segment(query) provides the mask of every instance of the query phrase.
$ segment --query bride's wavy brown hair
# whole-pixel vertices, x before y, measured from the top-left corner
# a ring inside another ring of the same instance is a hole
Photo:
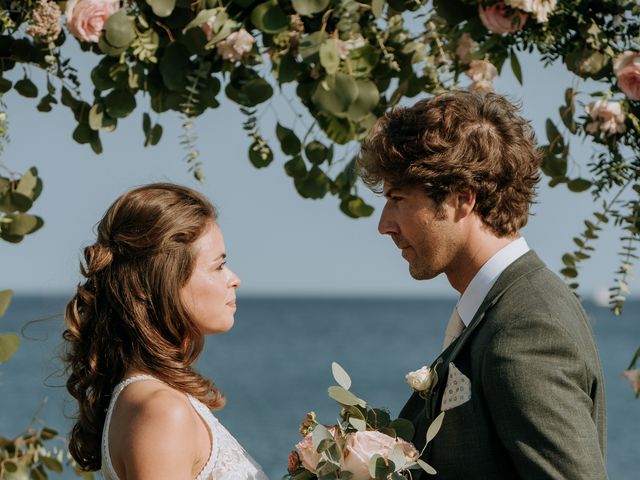
[[[123,378],[128,368],[146,372],[180,391],[190,394],[212,408],[222,408],[225,399],[213,384],[191,368],[204,347],[204,338],[192,320],[181,298],[181,290],[193,271],[196,253],[193,244],[217,218],[217,211],[204,196],[188,188],[171,184],[152,184],[126,192],[114,202],[98,225],[96,243],[84,248],[84,261],[79,269],[86,280],[78,286],[77,292],[66,307],[65,318],[67,328],[62,336],[67,343],[63,359],[69,376],[65,386],[78,403],[77,421],[72,429],[69,448],[73,457],[84,470],[97,470],[101,468],[101,439],[106,413],[113,389]]]

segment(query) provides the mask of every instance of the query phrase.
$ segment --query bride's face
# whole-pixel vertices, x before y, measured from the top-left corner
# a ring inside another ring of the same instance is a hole
[[[233,326],[236,307],[236,290],[240,284],[240,278],[226,266],[224,240],[220,229],[217,224],[212,224],[198,240],[193,245],[196,256],[194,269],[189,279],[181,291],[183,301],[188,309],[191,316],[203,335],[226,332]]]

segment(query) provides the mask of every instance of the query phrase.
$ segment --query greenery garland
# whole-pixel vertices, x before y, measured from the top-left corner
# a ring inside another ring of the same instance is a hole
[[[640,4],[634,0],[131,0],[0,0],[0,95],[12,89],[25,97],[38,99],[37,110],[48,113],[58,103],[70,109],[77,123],[72,138],[101,153],[101,134],[115,130],[119,121],[141,108],[144,145],[156,145],[162,137],[162,125],[152,123],[151,112],[176,111],[183,117],[185,159],[195,178],[202,179],[193,123],[203,112],[219,107],[223,94],[238,105],[246,120],[242,125],[251,139],[247,157],[257,169],[269,166],[276,154],[260,133],[259,122],[278,88],[291,83],[298,101],[314,122],[302,132],[299,125],[274,124],[286,172],[301,197],[314,199],[337,195],[342,213],[355,218],[371,215],[373,210],[358,194],[353,155],[334,160],[334,145],[358,144],[385,111],[407,98],[465,87],[479,92],[491,90],[493,81],[508,63],[518,81],[524,80],[517,53],[538,51],[544,64],[563,63],[575,76],[556,115],[546,121],[543,170],[552,186],[564,185],[573,192],[589,192],[598,208],[574,241],[576,249],[564,255],[562,273],[576,289],[579,265],[593,254],[593,243],[606,223],[621,232],[620,263],[610,292],[612,310],[619,315],[627,295],[640,237]],[[0,238],[15,242],[40,228],[43,219],[26,213],[43,188],[35,167],[22,176],[3,167],[7,176],[0,176]],[[94,90],[91,101],[81,99],[78,74],[62,51],[70,35],[76,38],[83,50],[94,54],[98,60],[90,75]],[[571,141],[586,139],[594,144],[593,155],[585,165],[571,156]],[[45,94],[32,79],[32,70],[44,71]],[[6,107],[0,104],[0,143],[6,132]],[[14,82],[6,77],[17,66],[23,67],[25,76]],[[636,354],[628,370],[635,369],[639,358]],[[589,178],[572,174],[576,171],[590,172]]]

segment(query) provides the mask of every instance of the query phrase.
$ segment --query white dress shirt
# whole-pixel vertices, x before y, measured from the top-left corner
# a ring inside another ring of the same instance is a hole
[[[492,256],[481,268],[473,278],[457,303],[456,308],[461,319],[465,326],[469,325],[491,288],[495,283],[502,272],[515,261],[530,250],[524,238],[520,237],[504,247]]]

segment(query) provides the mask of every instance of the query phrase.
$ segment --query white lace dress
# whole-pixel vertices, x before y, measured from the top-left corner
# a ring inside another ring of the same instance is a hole
[[[187,395],[193,407],[210,429],[212,441],[211,451],[208,461],[195,480],[268,480],[268,478],[259,466],[203,403],[191,396]],[[114,406],[119,395],[131,383],[144,380],[158,380],[149,375],[138,375],[125,380],[117,385],[114,389],[107,413],[102,438],[102,472],[105,480],[119,480],[111,461],[108,443],[108,432]]]

